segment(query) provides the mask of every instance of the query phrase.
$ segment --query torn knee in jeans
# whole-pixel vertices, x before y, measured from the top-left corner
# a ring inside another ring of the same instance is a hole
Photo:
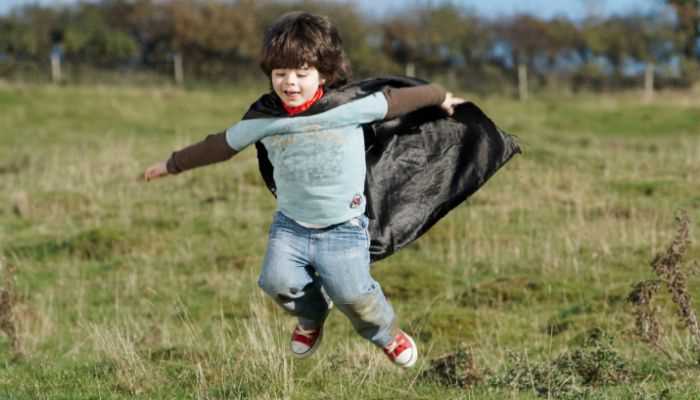
[[[287,297],[287,301],[296,297],[303,296],[305,288],[300,287],[300,285],[295,285],[293,282],[275,277],[262,277],[258,280],[258,284],[262,290],[272,297],[276,299],[282,296]]]

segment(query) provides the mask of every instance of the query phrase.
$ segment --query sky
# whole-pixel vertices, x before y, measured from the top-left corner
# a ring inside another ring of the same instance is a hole
[[[506,16],[515,13],[527,13],[546,18],[557,16],[566,16],[572,19],[579,19],[592,13],[604,15],[617,14],[623,14],[637,11],[646,13],[659,8],[663,0],[450,0],[454,4],[461,5],[471,9],[482,15],[491,17]],[[433,4],[443,2],[439,0],[361,0],[349,1],[345,2],[354,2],[361,6],[368,14],[381,16],[396,10],[404,10],[407,4]],[[0,0],[0,13],[5,13],[13,7],[25,4],[40,3],[45,5],[52,4],[68,4],[76,2],[76,0]]]

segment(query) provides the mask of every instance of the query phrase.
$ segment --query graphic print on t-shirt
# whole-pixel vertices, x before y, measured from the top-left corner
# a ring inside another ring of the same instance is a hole
[[[278,176],[288,181],[292,181],[303,184],[313,184],[320,185],[333,183],[342,174],[343,146],[347,141],[339,131],[326,131],[324,132],[311,132],[280,136],[273,136],[265,139],[265,143],[277,154],[276,172]]]

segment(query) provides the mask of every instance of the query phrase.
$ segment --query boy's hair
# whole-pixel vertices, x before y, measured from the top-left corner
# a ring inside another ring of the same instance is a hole
[[[331,88],[340,86],[348,82],[351,77],[351,67],[342,48],[342,41],[337,30],[327,17],[312,14],[305,12],[290,12],[281,16],[266,30],[260,60],[260,66],[269,78],[273,69],[284,68],[299,68],[305,65],[316,68],[326,81],[325,85]]]

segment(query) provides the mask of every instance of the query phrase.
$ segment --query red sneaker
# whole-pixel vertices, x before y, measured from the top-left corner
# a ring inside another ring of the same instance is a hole
[[[416,363],[418,355],[416,344],[412,338],[404,332],[400,330],[393,340],[383,349],[384,352],[393,363],[404,368],[410,368]]]
[[[316,329],[305,329],[298,325],[297,324],[292,334],[291,343],[291,350],[294,356],[298,358],[304,358],[312,355],[319,346],[322,340],[323,332],[323,326]]]

